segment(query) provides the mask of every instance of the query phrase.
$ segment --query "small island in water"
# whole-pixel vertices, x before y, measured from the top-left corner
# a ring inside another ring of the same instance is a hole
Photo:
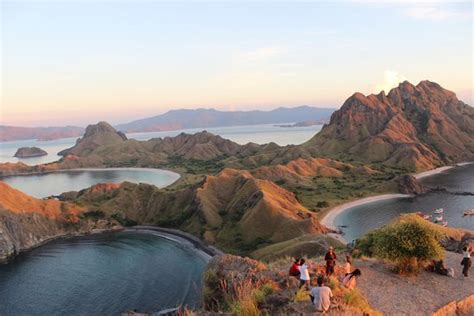
[[[18,149],[14,155],[14,157],[21,158],[26,158],[39,157],[48,155],[48,153],[44,150],[38,147],[20,147],[22,148],[18,148]]]

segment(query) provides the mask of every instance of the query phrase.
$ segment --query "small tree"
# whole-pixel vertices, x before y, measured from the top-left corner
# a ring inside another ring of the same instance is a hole
[[[402,220],[397,221],[372,232],[363,237],[358,243],[356,247],[363,253],[368,255],[390,260],[396,264],[397,270],[401,273],[414,273],[418,272],[419,268],[431,260],[440,259],[444,257],[444,251],[440,243],[442,235],[428,223],[422,222],[425,220],[410,216]]]

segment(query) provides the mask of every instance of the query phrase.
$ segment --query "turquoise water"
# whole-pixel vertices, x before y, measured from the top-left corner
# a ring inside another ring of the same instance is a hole
[[[369,231],[379,227],[403,213],[414,212],[418,211],[427,214],[433,214],[433,211],[438,208],[444,208],[444,219],[448,221],[448,226],[474,230],[474,216],[469,216],[463,217],[463,212],[468,209],[474,209],[474,165],[468,165],[454,168],[442,173],[421,179],[422,184],[428,188],[443,188],[448,191],[442,192],[438,191],[414,197],[392,199],[374,202],[354,207],[336,217],[335,222],[337,226],[343,226],[344,238],[348,241],[354,240]],[[461,193],[470,193],[466,195],[458,195]]]
[[[274,142],[282,146],[290,144],[300,144],[308,140],[318,132],[323,127],[320,125],[305,127],[286,128],[278,127],[273,124],[265,124],[263,125],[241,126],[206,128],[207,131],[231,140],[241,144],[252,142],[259,144]],[[20,161],[29,165],[33,165],[46,163],[58,160],[61,157],[56,154],[62,150],[71,147],[75,144],[76,138],[67,138],[50,141],[22,140],[20,141],[0,142],[0,163],[7,162],[16,162]],[[183,132],[193,134],[201,131],[204,129],[188,129],[184,130],[157,132],[127,134],[127,138],[132,138],[140,140],[147,140],[153,138],[171,136],[175,136]],[[29,158],[17,158],[13,157],[17,149],[21,147],[31,147],[33,146],[39,147],[48,152],[48,156]]]
[[[146,183],[155,185],[161,188],[171,184],[179,179],[179,174],[166,170],[147,168],[109,168],[105,169],[79,169],[60,171],[43,174],[17,176],[5,177],[0,179],[15,188],[34,197],[41,198],[69,191],[77,191],[91,186],[98,183],[110,182],[119,183],[126,181],[137,183]]]
[[[199,301],[201,290],[201,275],[207,263],[207,258],[195,248],[156,235],[132,232],[122,232],[111,234],[96,235],[57,240],[21,255],[7,265],[0,265],[0,315],[10,316],[37,315],[118,315],[123,312],[135,309],[151,312],[182,305],[194,306]]]

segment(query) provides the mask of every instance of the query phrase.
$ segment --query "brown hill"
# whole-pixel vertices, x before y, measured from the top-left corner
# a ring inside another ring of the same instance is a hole
[[[22,251],[26,250],[52,238],[69,233],[78,233],[90,230],[95,225],[80,220],[80,217],[86,209],[71,203],[67,203],[54,200],[43,200],[34,198],[19,191],[0,181],[0,263]]]
[[[216,176],[207,176],[203,182],[192,187],[176,190],[161,190],[152,185],[124,183],[118,188],[106,186],[84,190],[74,194],[70,192],[63,196],[85,206],[104,213],[104,217],[117,219],[125,225],[135,223],[177,228],[194,234],[227,250],[239,253],[254,250],[261,246],[290,239],[305,234],[323,233],[328,230],[318,222],[309,211],[298,202],[293,194],[269,181],[256,179],[247,171],[225,169]]]
[[[450,163],[474,159],[474,109],[458,100],[453,92],[446,90],[434,82],[424,81],[415,86],[405,81],[385,95],[383,91],[379,94],[366,96],[357,93],[347,99],[341,108],[333,114],[329,124],[303,146],[313,154],[325,155],[368,162],[384,163],[389,166],[398,167],[410,170],[423,170]]]
[[[82,156],[86,156],[91,153],[97,148],[102,146],[125,142],[123,141],[127,140],[125,134],[116,131],[111,125],[106,122],[100,122],[95,125],[91,125],[87,126],[85,133],[82,138],[78,139],[75,146],[64,150],[57,154],[64,156],[71,155]]]
[[[15,214],[35,213],[51,219],[66,219],[73,221],[77,221],[77,215],[82,212],[84,208],[68,203],[61,202],[53,199],[44,200],[35,198],[13,188],[4,182],[0,180],[0,209],[7,210]]]
[[[178,163],[184,161],[201,161],[222,160],[230,157],[239,158],[279,148],[277,144],[270,144],[263,146],[251,143],[244,145],[240,145],[234,142],[204,131],[193,134],[182,133],[174,137],[156,138],[147,141],[129,140],[121,133],[105,122],[101,122],[96,125],[91,125],[87,127],[85,135],[79,140],[76,145],[59,153],[66,157],[73,155],[78,158],[77,164],[94,166],[103,165],[139,165],[143,166],[156,165],[163,165],[167,163]]]
[[[303,234],[326,232],[326,228],[319,224],[310,212],[297,201],[293,193],[289,192],[270,181],[257,179],[252,176],[249,172],[231,169],[225,169],[217,176],[207,176],[203,186],[197,190],[197,197],[199,209],[207,224],[214,228],[222,225],[242,238],[243,243],[254,243],[259,240],[272,243],[290,239]],[[227,231],[214,233],[216,239],[227,239]]]
[[[305,178],[322,177],[329,177],[333,178],[342,177],[345,173],[350,171],[356,174],[363,175],[371,175],[379,172],[364,166],[356,167],[350,164],[335,160],[323,158],[307,158],[309,159],[298,158],[298,159],[291,161],[285,165],[278,165],[262,166],[251,172],[254,176],[260,179],[264,179],[274,181],[284,180],[288,182],[303,182]]]

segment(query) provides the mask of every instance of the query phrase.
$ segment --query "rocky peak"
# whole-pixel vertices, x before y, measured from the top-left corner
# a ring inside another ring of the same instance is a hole
[[[338,157],[347,156],[353,159],[366,162],[381,162],[393,166],[416,170],[429,169],[443,164],[474,159],[474,109],[458,100],[453,92],[445,89],[436,83],[425,80],[421,82],[416,86],[407,81],[400,83],[398,87],[391,89],[387,96],[383,93],[366,96],[357,92],[346,100],[340,110],[334,112],[329,125],[323,127],[322,131],[304,145],[311,148],[315,153]]]
[[[116,131],[111,125],[106,122],[102,121],[94,125],[87,126],[85,133],[83,137],[77,140],[76,145],[70,148],[64,150],[58,153],[60,155],[65,156],[69,155],[84,156],[90,155],[95,149],[101,146],[114,144],[123,142],[127,140],[126,134]]]
[[[125,134],[121,132],[116,131],[110,124],[104,121],[100,121],[99,123],[95,124],[88,125],[84,134],[83,139],[88,137],[92,137],[99,134],[108,133],[114,133],[119,135],[123,140],[127,140],[127,138]]]

